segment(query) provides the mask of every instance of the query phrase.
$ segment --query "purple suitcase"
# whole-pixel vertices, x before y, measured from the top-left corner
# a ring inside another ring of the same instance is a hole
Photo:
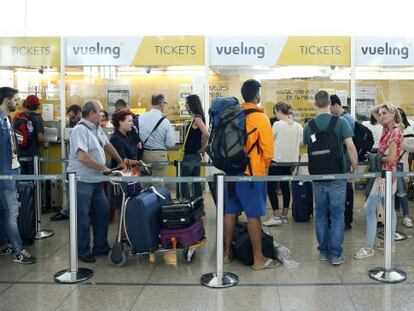
[[[195,244],[203,239],[205,235],[205,231],[203,222],[202,218],[198,220],[188,227],[171,229],[172,228],[162,228],[160,232],[160,238],[161,244],[163,248],[172,248],[171,238],[175,237],[177,244],[177,248],[182,248],[190,246]]]

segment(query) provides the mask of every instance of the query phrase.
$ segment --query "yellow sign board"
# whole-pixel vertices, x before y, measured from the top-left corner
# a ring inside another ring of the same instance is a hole
[[[164,37],[150,36],[143,38],[141,43],[133,60],[132,65],[142,66],[157,65],[204,65],[204,36],[166,36]]]
[[[0,66],[60,66],[60,37],[4,37],[0,39]]]
[[[350,54],[350,37],[308,36],[289,36],[277,61],[277,65],[327,65],[350,66],[351,61]]]

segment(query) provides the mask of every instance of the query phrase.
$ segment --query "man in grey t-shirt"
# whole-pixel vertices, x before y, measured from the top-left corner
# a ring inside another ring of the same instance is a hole
[[[124,167],[123,161],[116,150],[109,141],[99,125],[103,108],[101,103],[96,100],[88,100],[82,107],[82,118],[78,124],[74,127],[70,135],[70,148],[68,172],[75,172],[82,177],[97,176],[101,176],[103,172],[109,170],[105,164],[105,150],[111,157],[117,161],[120,167]],[[95,262],[95,255],[105,255],[109,252],[110,248],[107,241],[109,221],[109,206],[103,188],[102,182],[96,182],[78,181],[77,186],[78,250],[79,259],[85,262]],[[90,226],[93,225],[94,243],[91,253],[90,242]]]

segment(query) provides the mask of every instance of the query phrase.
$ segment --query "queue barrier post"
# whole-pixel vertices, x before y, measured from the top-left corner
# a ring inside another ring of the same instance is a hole
[[[212,288],[224,288],[233,286],[237,284],[239,280],[239,278],[236,274],[228,272],[223,272],[224,236],[224,174],[214,174],[215,181],[217,185],[217,226],[216,265],[216,272],[208,273],[202,276],[200,281],[202,285]]]
[[[42,230],[41,223],[42,210],[41,197],[41,181],[36,179],[35,183],[36,187],[35,196],[35,202],[36,224],[36,232],[35,239],[38,240],[48,238],[54,235],[54,232],[51,230],[45,230],[47,229]],[[39,176],[40,174],[40,170],[39,165],[40,165],[38,156],[34,156],[33,159],[34,168],[34,172],[35,176]]]
[[[369,270],[368,275],[373,279],[381,282],[388,283],[395,283],[404,281],[407,277],[406,273],[398,268],[392,267],[392,244],[393,240],[392,233],[392,209],[394,208],[392,202],[393,198],[392,193],[392,171],[386,171],[382,173],[385,175],[385,224],[384,247],[384,267],[381,267]]]
[[[58,283],[66,283],[64,284],[78,283],[86,280],[92,277],[93,273],[92,269],[78,267],[78,254],[77,231],[77,198],[76,177],[76,173],[68,173],[69,185],[70,221],[70,227],[69,236],[70,234],[69,248],[70,268],[57,272],[54,276],[54,280]]]
[[[182,163],[183,162],[179,160],[175,160],[174,163],[174,165],[176,169],[176,177],[181,177]],[[182,191],[182,186],[180,182],[179,181],[176,185],[176,199],[181,199]]]

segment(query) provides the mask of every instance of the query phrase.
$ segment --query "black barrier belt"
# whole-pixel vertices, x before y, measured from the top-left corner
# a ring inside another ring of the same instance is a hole
[[[414,177],[414,172],[393,172],[393,176],[396,177]]]
[[[68,162],[68,160],[61,158],[55,158],[43,157],[39,157],[39,161],[42,162],[55,163],[59,163]],[[20,159],[19,157],[19,162],[33,162],[34,158],[35,157],[21,157]]]
[[[271,181],[327,181],[344,179],[349,180],[353,179],[372,178],[381,177],[381,171],[376,173],[341,174],[312,175],[308,175],[286,176],[282,175],[268,176],[224,176],[224,182],[245,182],[262,181],[266,182]],[[105,176],[77,176],[77,181],[90,182],[100,182],[104,181],[121,182],[142,182],[153,183],[157,182],[170,183],[193,182],[209,182],[214,181],[213,176],[199,177],[157,177],[153,176],[147,177]]]
[[[262,182],[275,181],[317,181],[348,180],[368,179],[371,178],[383,177],[382,172],[377,172],[373,173],[361,173],[313,175],[285,175],[263,176],[232,176],[224,175],[224,182],[251,182],[258,181]],[[136,177],[128,176],[87,176],[77,175],[77,180],[85,182],[102,182],[106,181],[121,182],[137,182],[152,183],[161,182],[166,183],[210,182],[214,181],[214,176],[196,177],[172,177],[142,176]],[[66,180],[66,175],[0,175],[0,181],[7,180]],[[414,177],[414,172],[393,172],[392,177]]]
[[[0,181],[9,180],[21,180],[23,181],[28,180],[32,181],[33,180],[66,180],[65,175],[0,175]]]

